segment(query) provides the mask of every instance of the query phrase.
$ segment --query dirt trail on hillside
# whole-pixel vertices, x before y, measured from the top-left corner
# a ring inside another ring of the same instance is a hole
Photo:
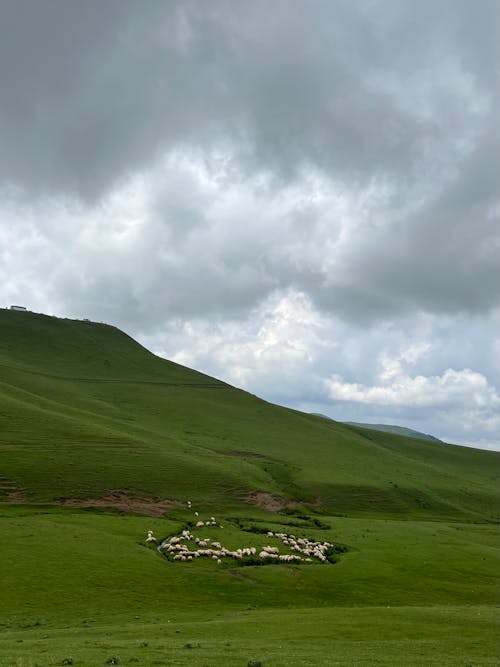
[[[78,499],[68,498],[63,498],[56,501],[52,504],[63,506],[86,508],[96,507],[115,509],[122,511],[137,513],[155,517],[161,517],[170,509],[174,507],[185,506],[182,502],[177,500],[146,497],[139,497],[133,496],[125,491],[119,490],[99,498]]]

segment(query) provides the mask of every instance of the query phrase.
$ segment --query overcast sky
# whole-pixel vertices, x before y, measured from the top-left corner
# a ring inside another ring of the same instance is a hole
[[[108,322],[123,328],[156,353],[224,379],[272,401],[344,420],[402,424],[457,443],[498,449],[500,426],[500,195],[499,70],[500,4],[497,0],[96,0],[0,0],[0,305],[18,303],[36,311]]]

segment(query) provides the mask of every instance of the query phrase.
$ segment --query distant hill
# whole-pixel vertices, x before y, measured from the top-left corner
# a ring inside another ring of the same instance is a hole
[[[426,434],[412,429],[395,425],[362,423],[354,422],[339,422],[347,425],[378,431],[400,435],[411,438],[436,442],[444,442],[429,434]],[[331,420],[331,418],[326,415],[319,413],[311,413],[316,416]]]
[[[394,515],[489,517],[498,514],[498,489],[490,471],[499,459],[499,454],[404,437],[399,434],[344,424],[274,405],[211,377],[155,356],[119,329],[103,324],[0,309],[0,495],[11,494],[45,503],[60,498],[98,498],[118,488],[174,500],[189,497],[208,506],[246,507],[250,495],[258,491],[281,499],[282,504],[302,502],[326,512],[388,512]]]
[[[348,422],[342,422],[349,425],[379,431],[401,435],[417,439],[436,442],[443,442],[432,435],[423,433],[409,428],[395,425]]]

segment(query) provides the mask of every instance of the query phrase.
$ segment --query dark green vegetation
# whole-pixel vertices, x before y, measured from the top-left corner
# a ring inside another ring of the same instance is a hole
[[[409,428],[395,425],[381,424],[375,424],[351,422],[344,422],[349,425],[362,427],[367,429],[381,431],[401,435],[412,438],[422,440],[426,440],[436,442],[440,442],[440,440],[432,435],[423,433]]]
[[[422,441],[346,425],[278,407],[204,375],[155,357],[120,331],[110,326],[0,310],[0,557],[2,602],[0,616],[0,665],[122,664],[165,665],[323,665],[498,665],[498,580],[500,547],[498,537],[498,454]],[[203,519],[214,513],[225,528],[205,532],[232,547],[265,544],[265,530],[282,531],[347,546],[335,564],[247,566],[211,562],[169,563],[143,542],[148,528],[161,538],[179,531],[195,518],[184,502],[189,498]],[[172,500],[164,518],[124,512],[117,498],[128,498],[136,510],[161,513],[161,500]],[[85,509],[60,503],[93,504],[97,507]]]

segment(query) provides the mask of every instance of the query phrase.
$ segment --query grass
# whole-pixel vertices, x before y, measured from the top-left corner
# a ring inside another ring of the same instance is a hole
[[[227,612],[193,621],[173,614],[152,624],[126,619],[115,625],[98,626],[91,623],[86,626],[52,630],[41,627],[24,629],[11,634],[8,639],[0,639],[0,666],[62,665],[64,660],[71,659],[73,665],[104,665],[114,656],[123,664],[153,665],[240,666],[261,663],[267,667],[353,665],[433,665],[482,667],[497,665],[495,633],[498,628],[496,615],[488,607],[432,607],[365,608],[343,607],[308,610],[306,615],[293,610],[248,611],[237,614]]]
[[[3,599],[9,601],[0,625],[0,665],[30,664],[53,665],[70,656],[76,664],[103,664],[113,654],[123,662],[135,657],[145,664],[243,665],[250,659],[261,660],[267,665],[389,664],[495,664],[498,588],[498,536],[493,525],[329,517],[331,530],[294,529],[294,534],[316,536],[347,544],[349,549],[335,565],[240,567],[231,564],[220,567],[213,562],[168,563],[154,550],[144,546],[145,530],[152,528],[158,536],[177,532],[185,524],[181,515],[177,520],[69,509],[3,506],[0,516],[1,533],[9,538],[0,542],[0,562],[8,564],[2,576]],[[264,544],[267,537],[238,530],[234,523],[223,521],[224,529],[203,528],[199,531],[232,547]],[[267,519],[270,528],[288,531],[289,517],[260,515],[252,520]],[[186,655],[186,643],[201,645],[190,656]]]
[[[120,331],[109,326],[0,310],[0,501],[0,583],[0,665],[103,665],[116,656],[121,664],[210,665],[374,665],[499,665],[497,643],[499,594],[498,473],[499,455],[357,428],[275,406],[211,378],[155,357]],[[232,548],[265,545],[267,528],[347,546],[335,564],[239,566],[232,562],[169,563],[143,542],[149,528],[160,538],[178,532],[195,518],[185,504],[188,497],[204,519],[213,513],[225,528],[203,528],[198,531]],[[119,488],[131,495],[182,500],[159,518],[101,508],[83,509],[54,505],[57,498],[99,498]],[[248,502],[248,493],[269,493],[284,510],[271,513]]]

